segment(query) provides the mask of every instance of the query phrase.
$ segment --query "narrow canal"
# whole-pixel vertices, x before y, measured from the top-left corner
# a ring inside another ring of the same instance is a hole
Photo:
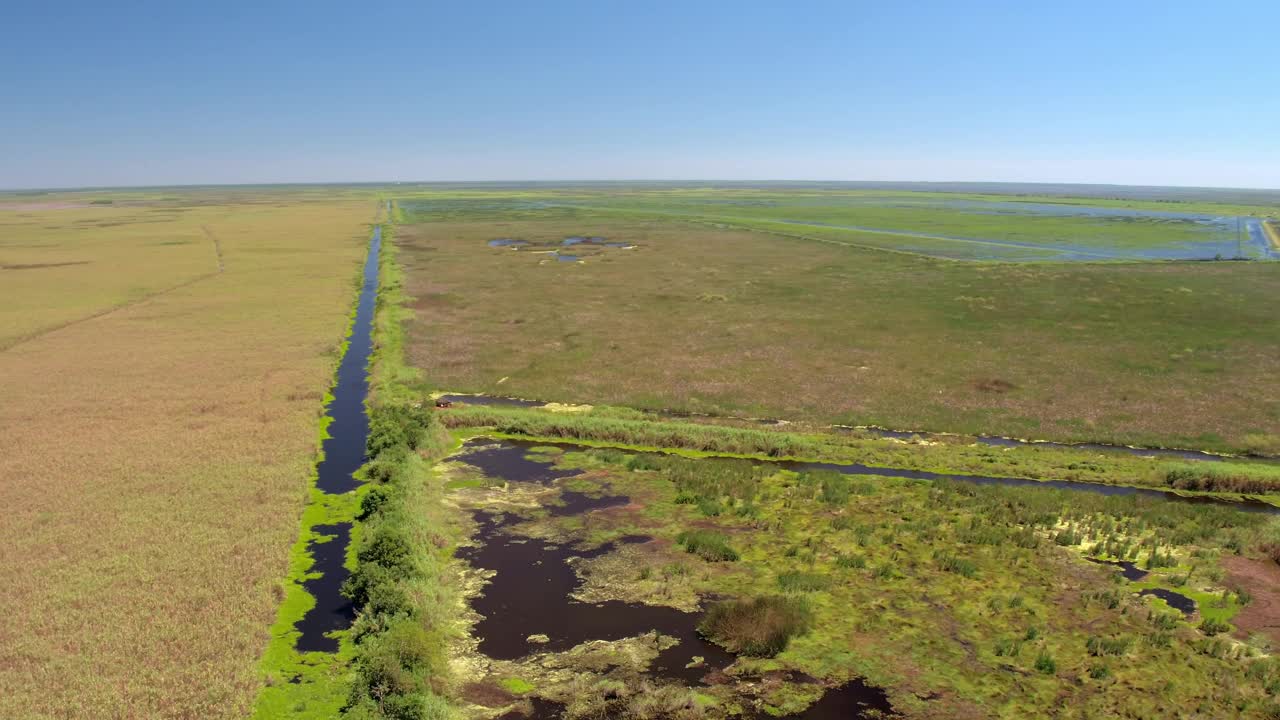
[[[332,399],[326,407],[326,417],[331,419],[322,447],[323,458],[317,467],[317,488],[327,494],[343,494],[358,486],[353,474],[364,463],[369,424],[365,404],[369,386],[367,367],[372,348],[372,325],[378,287],[379,259],[381,244],[381,225],[374,229],[362,275],[362,282],[355,315],[347,346],[339,366]],[[350,573],[343,565],[350,538],[351,522],[315,527],[321,538],[310,546],[314,561],[313,572],[320,573],[319,577],[303,582],[304,587],[316,600],[316,606],[294,626],[301,632],[296,644],[299,651],[335,652],[339,642],[325,634],[350,626],[356,614],[351,602],[340,594],[340,588]]]

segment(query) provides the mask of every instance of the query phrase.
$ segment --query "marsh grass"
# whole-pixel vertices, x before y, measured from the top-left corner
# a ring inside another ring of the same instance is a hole
[[[677,542],[684,547],[687,552],[696,555],[709,562],[731,562],[739,559],[739,553],[729,545],[727,536],[719,532],[708,530],[691,530],[680,533],[677,537]]]
[[[1280,466],[1230,463],[1185,463],[1165,466],[1164,478],[1167,486],[1181,490],[1254,494],[1265,494],[1280,491]]]
[[[734,653],[758,657],[773,657],[784,651],[793,637],[809,631],[812,621],[812,611],[803,599],[794,597],[765,596],[747,600],[735,600],[718,603],[710,607],[698,625],[699,633]]]
[[[423,214],[420,223],[401,228],[410,294],[421,311],[411,325],[410,359],[441,387],[565,401],[794,420],[1053,439],[1232,450],[1268,447],[1274,419],[1264,393],[1255,392],[1280,374],[1280,358],[1274,353],[1272,299],[1280,293],[1280,267],[1273,263],[1011,265],[945,262],[762,233],[580,211],[572,221],[496,217],[484,211],[450,216]],[[526,255],[486,247],[486,239],[514,234],[533,239],[563,237],[566,232],[587,232],[635,240],[639,248],[586,263],[540,266]],[[698,299],[709,292],[728,298],[711,304]],[[851,355],[847,338],[859,338]]]
[[[0,348],[16,337],[27,338],[0,351],[0,496],[7,513],[0,530],[0,572],[10,628],[42,630],[0,642],[11,662],[0,662],[0,714],[17,718],[244,718],[264,680],[258,663],[273,634],[294,632],[289,621],[273,627],[281,608],[301,616],[307,601],[291,594],[286,572],[303,570],[306,550],[295,551],[319,438],[318,422],[355,296],[352,286],[367,248],[374,201],[365,190],[170,190],[165,200],[143,191],[111,193],[112,206],[0,212],[0,263],[85,261],[89,263],[0,272]],[[217,233],[226,265],[221,274],[201,224]],[[288,674],[265,677],[286,686]]]

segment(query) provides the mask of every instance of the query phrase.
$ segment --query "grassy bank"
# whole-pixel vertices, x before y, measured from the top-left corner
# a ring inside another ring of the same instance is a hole
[[[446,426],[454,428],[486,428],[497,433],[548,441],[559,440],[632,449],[658,449],[696,456],[731,456],[827,462],[857,463],[873,467],[919,470],[933,473],[1069,481],[1216,493],[1229,498],[1250,495],[1275,495],[1280,489],[1280,467],[1272,465],[1204,462],[1168,463],[1121,453],[1101,453],[1046,447],[999,448],[972,444],[910,443],[878,438],[863,438],[840,433],[794,432],[777,429],[756,429],[612,416],[624,412],[610,407],[583,413],[559,413],[536,409],[470,406],[453,408],[438,414]],[[1187,479],[1233,477],[1244,474],[1259,481],[1248,486]]]
[[[361,495],[354,571],[342,589],[357,608],[358,617],[350,632],[352,647],[350,694],[342,709],[346,717],[430,720],[450,718],[450,706],[443,694],[448,685],[449,671],[445,648],[448,644],[451,615],[456,603],[443,576],[454,546],[446,506],[441,502],[442,487],[431,475],[428,457],[442,454],[449,445],[448,436],[427,411],[382,405],[373,411],[369,442],[370,462],[364,471],[369,484]]]

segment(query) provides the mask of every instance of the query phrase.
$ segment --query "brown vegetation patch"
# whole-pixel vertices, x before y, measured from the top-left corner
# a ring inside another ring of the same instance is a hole
[[[991,378],[987,379],[979,379],[974,382],[974,388],[981,392],[999,394],[1003,394],[1015,389],[1017,386],[1012,383],[1002,379],[996,378]]]
[[[516,696],[494,682],[490,681],[465,683],[460,692],[460,698],[468,702],[488,708],[505,707],[516,700]]]
[[[1222,559],[1222,564],[1227,571],[1226,585],[1244,588],[1252,597],[1252,601],[1241,610],[1232,620],[1237,629],[1237,636],[1244,638],[1253,633],[1261,634],[1269,639],[1274,646],[1280,647],[1280,568],[1273,561],[1239,556],[1227,556]]]

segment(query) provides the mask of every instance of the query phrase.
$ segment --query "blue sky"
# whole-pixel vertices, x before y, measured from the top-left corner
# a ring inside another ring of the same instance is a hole
[[[72,2],[9,4],[0,16],[0,188],[183,183],[529,179],[692,179],[963,180],[1127,183],[1280,188],[1280,4],[1270,0],[1203,2],[753,2],[490,2],[276,3]]]

